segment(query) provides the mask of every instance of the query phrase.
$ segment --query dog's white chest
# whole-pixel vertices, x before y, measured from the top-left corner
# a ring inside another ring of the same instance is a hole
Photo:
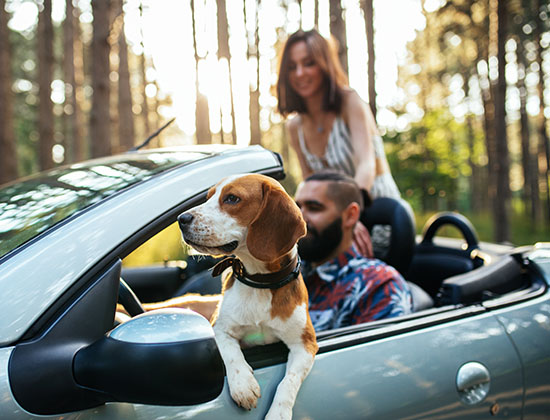
[[[228,290],[224,294],[220,310],[220,316],[232,319],[235,324],[245,327],[259,326],[271,320],[272,294],[270,290],[262,289],[256,289],[245,286],[236,281],[235,284]]]

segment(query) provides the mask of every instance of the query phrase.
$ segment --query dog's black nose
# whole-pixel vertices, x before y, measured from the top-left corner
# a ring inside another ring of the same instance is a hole
[[[193,219],[193,215],[189,213],[181,213],[183,214],[179,215],[177,219],[181,230],[184,230],[187,226]]]

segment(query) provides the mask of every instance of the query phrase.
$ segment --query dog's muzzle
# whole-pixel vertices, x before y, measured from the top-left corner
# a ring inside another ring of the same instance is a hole
[[[197,248],[201,249],[218,250],[225,254],[229,254],[233,251],[238,247],[238,241],[232,241],[226,244],[220,245],[208,245],[200,244],[189,239],[188,234],[189,229],[194,217],[191,213],[187,212],[178,216],[177,220],[184,239],[187,244],[197,249]]]

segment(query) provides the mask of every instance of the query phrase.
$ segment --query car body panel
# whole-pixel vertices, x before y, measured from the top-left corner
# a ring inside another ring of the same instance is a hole
[[[0,264],[0,288],[3,292],[0,298],[3,311],[3,319],[0,325],[0,346],[16,341],[44,311],[72,284],[124,240],[155,220],[161,214],[211,186],[227,175],[276,168],[280,165],[275,155],[260,148],[253,148],[246,151],[229,151],[188,165],[185,171],[170,171],[135,186],[102,202],[100,206],[94,206],[68,222],[55,227],[42,236],[39,241],[33,240]]]
[[[550,399],[550,301],[547,293],[538,298],[496,311],[495,315],[502,324],[513,341],[522,362],[524,371],[525,401],[525,409],[523,414],[525,419],[550,419],[549,403]],[[537,263],[547,283],[550,284],[550,247],[536,250],[529,256],[531,260]],[[548,357],[541,359],[540,355],[545,352],[549,355]]]
[[[550,418],[550,294],[546,286],[511,302],[505,297],[480,304],[432,309],[407,317],[354,327],[319,336],[320,350],[312,370],[300,389],[293,413],[295,419],[355,418],[400,419],[444,418],[449,419],[488,419],[494,416],[511,419]],[[277,386],[285,373],[285,353],[275,345],[276,358],[265,357],[254,372],[263,392],[257,407],[250,411],[241,410],[231,399],[226,381],[221,395],[206,403],[189,406],[166,406],[110,402],[91,409],[46,416],[28,413],[15,400],[10,383],[10,357],[28,340],[35,339],[43,332],[35,327],[44,313],[52,324],[59,315],[55,305],[64,300],[77,305],[85,285],[97,278],[102,269],[123,256],[129,241],[134,247],[162,228],[160,218],[173,223],[176,214],[195,204],[194,200],[223,177],[234,173],[251,172],[281,173],[281,161],[272,153],[256,146],[248,149],[229,148],[221,153],[153,177],[92,206],[34,239],[0,260],[0,283],[2,310],[0,325],[0,419],[110,420],[179,418],[186,419],[262,419],[268,410]],[[468,405],[461,400],[457,387],[457,377],[460,367],[473,361],[484,366],[490,374],[488,395],[478,404]],[[543,246],[525,254],[547,286],[550,278],[550,246]],[[512,248],[495,246],[494,258],[510,253]],[[449,247],[457,244],[461,241],[449,240]]]
[[[415,331],[323,353],[317,356],[314,367],[302,386],[294,410],[294,418],[350,418],[419,419],[444,413],[447,419],[475,419],[492,418],[490,411],[493,404],[498,403],[505,418],[520,419],[522,406],[522,385],[521,370],[518,357],[502,326],[489,314],[483,314],[443,325]],[[142,419],[165,418],[210,419],[264,418],[278,384],[284,375],[285,364],[276,365],[254,370],[262,391],[258,407],[247,413],[232,402],[226,383],[222,395],[207,403],[189,407],[171,407],[150,405],[109,403],[104,406],[65,416],[66,419]],[[460,402],[456,386],[456,377],[459,367],[470,361],[480,362],[487,367],[491,375],[489,396],[481,403],[470,407]],[[10,402],[13,419],[28,418],[15,403]],[[8,350],[4,348],[0,356],[0,371],[5,372]],[[0,395],[10,391],[8,381],[0,375]],[[5,406],[0,413],[7,414]]]
[[[370,418],[377,419],[418,419],[445,414],[445,419],[491,419],[490,407],[497,401],[506,418],[521,419],[522,401],[521,372],[518,358],[504,330],[491,315],[483,315],[471,320],[458,321],[444,327],[435,327],[425,331],[404,334],[318,355],[312,370],[301,387],[293,412],[293,418],[300,419]],[[261,418],[266,414],[278,383],[284,375],[284,364],[255,370],[255,375],[262,389],[262,397],[257,408],[249,412],[239,409],[231,400],[226,386],[221,396],[202,409],[198,406],[190,409],[174,407],[135,407],[143,419],[161,415],[170,418],[214,419]],[[476,359],[487,366],[491,374],[491,388],[488,398],[479,405],[467,406],[459,401],[456,389],[456,377],[458,369],[462,364]],[[499,348],[499,354],[495,355],[495,348]],[[412,349],[408,353],[402,349]]]
[[[89,420],[130,419],[135,418],[134,405],[125,403],[107,404],[94,408],[78,412],[52,416],[34,415],[26,411],[18,405],[13,396],[9,382],[8,367],[10,357],[14,347],[0,348],[0,419],[11,420],[20,420],[39,419],[46,420],[50,419],[61,420]]]

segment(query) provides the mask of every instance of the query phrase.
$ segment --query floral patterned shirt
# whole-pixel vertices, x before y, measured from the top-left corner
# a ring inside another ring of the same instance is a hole
[[[320,331],[387,318],[408,314],[412,311],[412,297],[408,286],[403,278],[396,269],[377,259],[368,259],[359,254],[353,246],[336,258],[313,269],[306,263],[304,269],[304,277],[309,295],[309,309],[311,320],[316,331]]]

